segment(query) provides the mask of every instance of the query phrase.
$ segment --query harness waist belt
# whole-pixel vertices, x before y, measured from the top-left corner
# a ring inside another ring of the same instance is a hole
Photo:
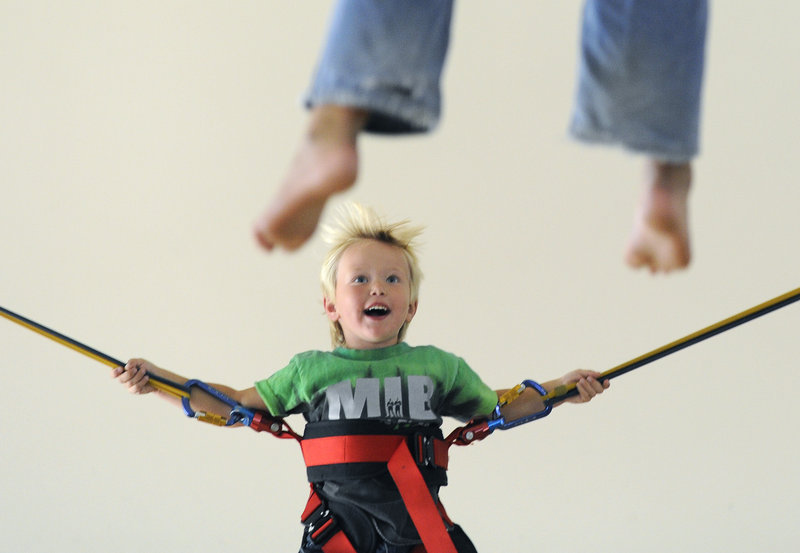
[[[447,469],[449,444],[442,439],[417,434],[412,436],[385,435],[346,435],[304,439],[300,443],[306,466],[311,467],[326,465],[375,462],[380,463],[388,462],[402,442],[410,442],[410,451],[416,463],[443,469]]]

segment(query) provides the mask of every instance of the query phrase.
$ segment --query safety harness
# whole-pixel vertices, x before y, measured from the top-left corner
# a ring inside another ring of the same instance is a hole
[[[527,380],[505,393],[497,403],[492,417],[473,420],[443,438],[438,428],[421,431],[418,426],[410,429],[393,429],[382,422],[365,420],[327,421],[306,424],[304,436],[297,434],[282,418],[246,408],[216,389],[199,380],[189,380],[183,386],[187,393],[181,397],[185,415],[210,423],[225,426],[243,424],[257,431],[266,431],[279,438],[295,439],[300,444],[312,490],[300,521],[306,526],[305,539],[320,547],[324,553],[358,553],[356,547],[344,530],[345,521],[339,519],[319,485],[330,478],[358,478],[385,467],[394,482],[422,543],[426,553],[459,553],[447,530],[455,527],[438,499],[434,499],[429,486],[445,485],[450,446],[467,445],[484,438],[497,429],[507,429],[544,417],[551,412],[553,403],[543,402],[541,411],[510,421],[501,416],[501,408],[520,396],[525,389],[531,388],[544,398],[548,392],[535,381]],[[229,406],[231,410],[228,418],[192,410],[190,404],[191,392],[195,387]],[[361,534],[355,528],[350,534]]]

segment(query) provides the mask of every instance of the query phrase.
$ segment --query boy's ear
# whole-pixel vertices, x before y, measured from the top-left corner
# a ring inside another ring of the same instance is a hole
[[[406,323],[410,323],[416,313],[418,306],[418,300],[415,300],[414,302],[409,305],[409,310],[406,319]]]
[[[337,311],[334,303],[327,298],[323,296],[323,304],[325,312],[329,319],[334,322],[338,321],[339,317],[340,317]]]

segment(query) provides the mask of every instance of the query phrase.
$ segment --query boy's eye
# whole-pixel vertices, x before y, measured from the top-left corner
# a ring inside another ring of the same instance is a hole
[[[386,281],[389,283],[397,283],[400,281],[399,277],[395,275],[390,275],[392,276],[387,277]]]
[[[367,282],[367,278],[365,276],[361,275],[354,277],[352,281],[354,283],[365,283]]]

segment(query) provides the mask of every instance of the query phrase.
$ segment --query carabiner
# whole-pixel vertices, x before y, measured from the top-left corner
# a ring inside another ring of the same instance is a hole
[[[552,410],[552,404],[546,402],[544,409],[540,411],[524,417],[521,417],[512,421],[507,421],[501,414],[501,408],[512,401],[519,397],[526,388],[532,388],[538,392],[541,396],[545,396],[549,393],[540,384],[532,380],[524,380],[523,382],[501,396],[494,410],[494,415],[488,422],[488,427],[490,432],[496,429],[505,430],[530,422],[540,419],[550,414]]]
[[[231,409],[227,418],[211,413],[201,412],[197,412],[192,409],[190,405],[190,397],[182,397],[182,403],[184,413],[188,416],[206,422],[220,426],[231,426],[235,424],[240,423],[246,426],[250,426],[254,416],[254,412],[244,407],[238,403],[232,398],[209,385],[199,380],[194,379],[186,382],[183,386],[190,391],[194,387],[198,388],[220,401],[228,405]]]
[[[492,418],[487,419],[481,418],[471,420],[465,426],[454,429],[444,441],[450,445],[467,445],[483,439],[492,433],[495,429],[505,430],[545,417],[552,411],[552,403],[546,402],[543,410],[509,422],[501,415],[501,408],[520,396],[526,388],[534,388],[541,396],[545,396],[549,393],[542,386],[533,380],[526,380],[507,392],[500,397],[494,411]]]

